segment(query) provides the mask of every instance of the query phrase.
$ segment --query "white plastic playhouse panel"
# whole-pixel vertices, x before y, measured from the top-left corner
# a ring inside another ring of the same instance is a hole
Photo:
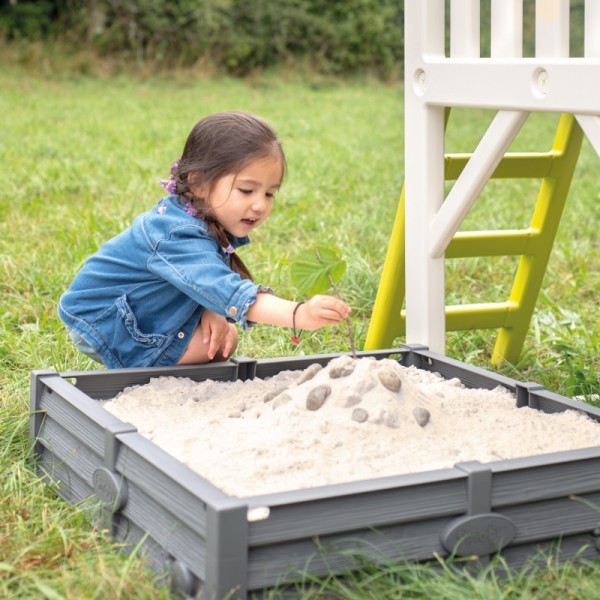
[[[569,0],[536,0],[536,26],[535,57],[523,58],[523,0],[491,0],[491,56],[482,58],[480,54],[480,0],[450,0],[450,56],[445,55],[445,0],[405,0],[405,160],[406,224],[406,339],[408,343],[421,343],[440,353],[445,351],[445,302],[444,255],[446,248],[496,167],[532,111],[573,113],[596,151],[600,154],[600,36],[600,1],[585,1],[584,57],[569,57]],[[498,113],[446,199],[444,189],[444,114],[446,106],[497,109]]]

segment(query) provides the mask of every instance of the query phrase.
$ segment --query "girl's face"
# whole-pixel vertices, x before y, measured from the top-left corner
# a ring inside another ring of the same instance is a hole
[[[238,237],[246,236],[251,231],[263,223],[271,212],[273,199],[280,186],[283,172],[281,159],[276,156],[268,156],[251,162],[238,173],[225,176],[218,180],[214,185],[208,196],[201,193],[205,190],[198,190],[201,196],[207,197],[213,215],[229,234]]]

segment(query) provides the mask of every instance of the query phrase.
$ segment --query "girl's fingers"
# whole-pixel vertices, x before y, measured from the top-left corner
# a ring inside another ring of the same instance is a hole
[[[213,334],[210,340],[208,356],[211,360],[220,352],[224,357],[228,357],[235,349],[235,338],[232,333],[228,329],[225,335],[217,335]]]
[[[344,319],[349,315],[349,311],[345,310],[340,311],[340,310],[329,309],[321,312],[321,319],[329,323],[338,323]]]
[[[347,318],[351,312],[351,308],[343,301],[333,296],[321,295],[316,295],[309,300],[300,309],[304,314],[298,312],[296,323],[301,319],[302,327],[309,330],[314,330],[326,325],[331,325],[340,323],[343,319]]]
[[[215,356],[218,349],[218,344],[215,344],[214,339],[215,338],[211,338],[207,355],[208,355],[208,358],[212,360]]]
[[[335,305],[328,309],[329,314],[333,313],[337,319],[344,319],[350,314],[351,310],[349,306],[342,302]]]
[[[204,344],[208,344],[210,340],[211,334],[210,326],[207,321],[201,320],[200,325],[200,327],[202,335],[202,340]]]
[[[225,340],[223,348],[223,356],[225,357],[229,357],[229,355],[233,352],[234,348],[234,340],[233,335],[229,333],[226,337]]]

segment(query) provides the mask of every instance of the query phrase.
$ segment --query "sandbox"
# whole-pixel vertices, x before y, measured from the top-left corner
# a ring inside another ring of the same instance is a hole
[[[140,434],[136,428],[107,411],[101,404],[129,387],[146,384],[154,378],[176,376],[198,381],[244,381],[271,377],[285,371],[302,371],[315,364],[325,366],[341,355],[321,355],[296,358],[252,360],[243,358],[217,364],[156,369],[136,369],[63,373],[36,371],[31,374],[31,430],[38,467],[67,502],[95,505],[104,525],[131,550],[137,546],[145,553],[153,569],[170,575],[173,588],[188,596],[221,598],[233,590],[235,598],[298,580],[302,571],[315,575],[343,571],[352,565],[352,554],[375,560],[427,560],[437,556],[477,556],[482,562],[499,551],[509,565],[519,567],[538,553],[552,548],[561,559],[600,557],[600,441],[591,447],[489,462],[463,461],[446,468],[268,493],[236,496],[221,489]],[[458,381],[467,388],[504,389],[514,394],[516,406],[552,414],[575,410],[600,423],[600,409],[551,393],[536,383],[523,383],[429,352],[426,348],[403,346],[397,349],[359,353],[361,358],[389,359]],[[347,408],[354,416],[360,404],[355,398]]]

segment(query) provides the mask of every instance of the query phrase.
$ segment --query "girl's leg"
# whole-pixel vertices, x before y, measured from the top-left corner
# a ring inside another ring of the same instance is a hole
[[[90,358],[103,365],[103,361],[91,345],[82,338],[82,336],[69,327],[67,327],[68,334],[77,348],[77,349]]]
[[[189,344],[184,353],[177,364],[193,364],[210,362],[208,355],[208,345],[203,343],[203,335],[200,327],[197,327],[193,334]],[[212,361],[223,361],[228,359],[237,346],[238,338],[238,332],[237,327],[233,324],[229,324],[230,334],[234,340],[233,349],[227,357],[223,353],[223,347],[220,347]]]

